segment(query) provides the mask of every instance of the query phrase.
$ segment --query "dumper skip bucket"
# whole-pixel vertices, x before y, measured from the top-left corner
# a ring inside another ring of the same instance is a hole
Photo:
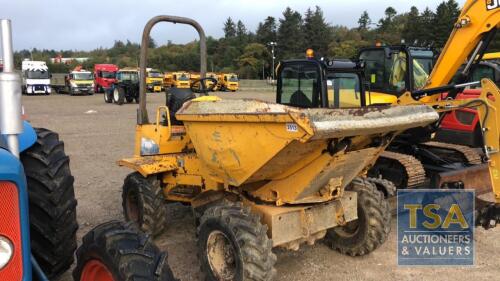
[[[301,109],[273,103],[251,100],[229,100],[199,101],[193,100],[185,104],[176,114],[177,119],[183,121],[198,156],[207,170],[209,175],[228,184],[236,186],[252,182],[275,179],[283,170],[275,167],[287,167],[307,157],[319,144],[324,146],[329,140],[363,136],[368,140],[373,136],[400,132],[410,128],[424,126],[437,120],[439,115],[431,108],[425,105],[373,107],[350,109]]]

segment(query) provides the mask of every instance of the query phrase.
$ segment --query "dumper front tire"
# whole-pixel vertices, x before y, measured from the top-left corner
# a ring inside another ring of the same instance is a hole
[[[134,281],[138,280],[159,281],[176,281],[168,264],[166,253],[162,253],[152,242],[147,235],[137,230],[131,223],[127,223],[112,221],[97,226],[83,237],[83,243],[76,252],[77,260],[77,264],[73,274],[74,281]]]
[[[355,178],[348,188],[349,190],[357,192],[358,215],[358,219],[348,223],[344,226],[336,227],[328,230],[326,240],[330,247],[344,254],[352,256],[360,256],[368,254],[376,249],[385,242],[390,231],[391,215],[389,205],[382,192],[377,190],[376,186],[365,178]]]
[[[198,229],[198,256],[200,260],[202,273],[207,281],[231,280],[238,281],[265,281],[272,280],[276,274],[275,264],[276,258],[272,251],[272,242],[267,235],[267,226],[262,224],[258,215],[251,213],[250,209],[238,203],[225,202],[208,208],[202,215]]]
[[[32,253],[49,279],[54,279],[68,269],[74,261],[73,254],[77,246],[76,233],[78,226],[76,215],[77,202],[75,198],[73,183],[74,179],[69,168],[69,157],[65,154],[63,142],[59,140],[58,134],[47,129],[35,128],[37,139],[36,143],[21,154],[21,160],[26,174],[29,197],[30,228],[31,248]]]
[[[124,181],[122,196],[122,203],[125,220],[133,222],[143,231],[154,236],[161,234],[164,230],[167,224],[167,212],[164,195],[158,179],[154,177],[145,178],[140,174],[136,172],[128,175]]]

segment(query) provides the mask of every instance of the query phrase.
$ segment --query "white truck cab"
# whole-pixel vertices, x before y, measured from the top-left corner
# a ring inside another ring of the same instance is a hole
[[[50,80],[51,76],[45,61],[32,61],[26,60],[22,62],[22,87],[23,93],[28,94],[43,94],[48,95],[51,93]]]

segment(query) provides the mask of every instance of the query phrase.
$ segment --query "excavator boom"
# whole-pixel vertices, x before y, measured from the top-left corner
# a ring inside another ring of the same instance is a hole
[[[448,40],[437,61],[435,66],[428,79],[426,89],[439,87],[448,84],[463,63],[467,61],[466,71],[469,69],[474,57],[475,58],[485,50],[489,42],[492,38],[497,27],[500,26],[500,0],[467,0]],[[436,99],[440,95],[436,95]]]

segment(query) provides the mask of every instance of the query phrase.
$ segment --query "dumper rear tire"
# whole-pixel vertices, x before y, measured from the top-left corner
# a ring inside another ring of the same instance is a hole
[[[74,281],[133,281],[137,280],[160,281],[176,281],[168,264],[166,253],[162,253],[153,243],[146,234],[139,231],[130,223],[112,221],[97,226],[83,237],[83,243],[76,252],[77,260],[77,264],[73,274]]]
[[[368,254],[376,249],[385,242],[390,231],[391,215],[389,205],[382,192],[377,190],[374,184],[363,178],[355,178],[349,187],[349,190],[357,192],[358,212],[358,219],[348,223],[344,226],[335,227],[327,231],[326,240],[330,247],[344,254],[352,256],[360,256]]]
[[[209,281],[229,280],[240,281],[265,281],[272,280],[276,274],[275,264],[276,258],[272,251],[272,240],[267,237],[267,226],[261,224],[259,215],[251,213],[250,209],[238,203],[225,202],[208,208],[202,215],[198,229],[198,256],[200,260],[202,273],[205,274],[204,280]]]
[[[68,269],[74,261],[73,254],[77,246],[76,233],[78,226],[76,215],[77,202],[75,198],[73,183],[74,179],[69,168],[69,157],[65,154],[63,142],[59,140],[58,134],[47,129],[35,128],[37,139],[36,143],[21,154],[21,160],[26,174],[29,200],[31,251],[42,269],[49,279],[54,279]]]
[[[124,181],[122,196],[122,203],[125,220],[133,222],[143,231],[154,236],[161,234],[167,226],[167,210],[163,193],[159,180],[154,177],[145,178],[140,174],[136,172],[128,175]]]

